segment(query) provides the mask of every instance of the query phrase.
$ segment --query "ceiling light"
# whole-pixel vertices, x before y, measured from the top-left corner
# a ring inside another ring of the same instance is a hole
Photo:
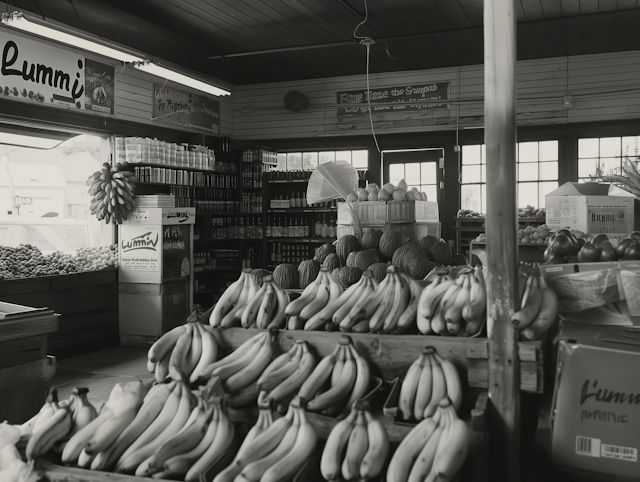
[[[19,12],[15,12],[11,14],[3,14],[2,19],[3,24],[55,41],[118,60],[124,62],[139,62],[145,60],[141,57],[127,52],[119,48],[114,48],[82,36],[76,30],[71,33],[66,33],[63,26],[56,25],[56,28],[52,28],[45,25],[38,19],[34,17],[27,18],[25,15]]]
[[[146,61],[144,62],[138,62],[134,63],[134,67],[138,69],[159,77],[161,77],[201,91],[207,93],[218,96],[223,96],[230,95],[230,92],[206,82],[201,81],[190,76],[182,74],[174,70],[162,66],[156,63]]]
[[[8,145],[26,147],[40,149],[52,149],[60,144],[65,140],[61,139],[55,139],[43,137],[39,137],[28,135],[15,134],[13,133],[0,132],[0,145]]]

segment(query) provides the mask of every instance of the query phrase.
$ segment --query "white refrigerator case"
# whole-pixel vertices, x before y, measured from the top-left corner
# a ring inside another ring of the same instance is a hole
[[[119,256],[119,327],[121,344],[127,346],[148,346],[165,332],[185,321],[190,312],[193,296],[193,226],[195,222],[195,208],[144,208],[135,211],[119,228],[118,236]]]

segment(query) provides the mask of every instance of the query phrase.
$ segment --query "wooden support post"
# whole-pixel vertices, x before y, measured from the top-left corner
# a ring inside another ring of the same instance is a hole
[[[518,305],[517,292],[518,247],[516,237],[517,223],[516,168],[516,97],[515,93],[516,33],[515,0],[485,0],[484,5],[485,134],[487,162],[487,206],[486,221],[488,270],[487,283],[489,355],[489,371],[490,471],[492,480],[520,481],[520,427],[519,366],[517,334],[511,323],[511,316]]]

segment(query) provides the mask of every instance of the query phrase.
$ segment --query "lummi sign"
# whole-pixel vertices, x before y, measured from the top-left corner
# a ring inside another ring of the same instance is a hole
[[[448,105],[437,102],[448,98],[448,92],[449,82],[439,82],[415,85],[396,86],[372,89],[341,91],[336,92],[336,100],[338,105],[337,116],[339,120],[353,120],[357,117],[368,116],[369,101],[372,107],[372,114],[378,114],[414,112],[437,109],[446,109]]]

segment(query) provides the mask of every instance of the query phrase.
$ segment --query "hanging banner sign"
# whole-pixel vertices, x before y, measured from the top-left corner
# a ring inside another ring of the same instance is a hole
[[[164,87],[155,83],[154,88],[153,120],[174,125],[199,128],[215,134],[219,134],[220,124],[220,113],[219,102],[200,95],[193,94],[170,87]]]
[[[90,59],[85,59],[85,108],[88,110],[108,114],[114,114],[114,79],[115,71],[114,66],[106,64]]]
[[[369,96],[372,109],[372,115],[378,115],[392,113],[416,112],[437,109],[447,109],[447,104],[437,104],[438,100],[448,99],[448,92],[449,82],[439,82],[426,84],[397,86],[373,89],[356,90],[335,92],[337,104],[351,104],[344,107],[338,107],[337,112],[338,120],[345,120],[352,121],[358,118],[367,119],[369,112]],[[412,105],[412,101],[420,102]]]
[[[1,98],[5,98],[66,108],[85,109],[85,57],[79,54],[59,49],[53,46],[17,36],[3,29],[0,33],[0,45],[2,49],[2,56],[0,66],[0,86]]]

